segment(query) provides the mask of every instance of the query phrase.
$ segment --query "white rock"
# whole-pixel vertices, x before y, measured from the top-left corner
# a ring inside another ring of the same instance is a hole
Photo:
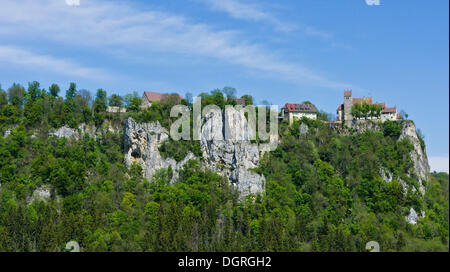
[[[410,211],[409,215],[406,218],[407,222],[410,224],[415,224],[413,225],[417,224],[418,217],[416,211],[411,206]]]
[[[51,193],[50,186],[46,185],[44,185],[34,190],[31,200],[33,201],[38,200],[36,201],[43,200],[45,201],[51,197]]]
[[[50,133],[51,136],[55,136],[59,138],[64,138],[62,137],[69,138],[73,136],[77,139],[78,139],[78,131],[66,125],[62,127],[53,132]]]
[[[407,137],[413,145],[414,149],[410,155],[414,165],[414,173],[419,179],[419,188],[418,188],[422,195],[426,194],[425,193],[425,188],[422,182],[427,180],[429,175],[430,169],[425,148],[423,150],[420,144],[420,141],[417,134],[415,124],[411,121],[405,121],[403,125],[402,132],[399,138],[399,141]]]
[[[125,119],[124,129],[125,163],[128,168],[133,163],[138,163],[143,169],[145,178],[152,181],[152,177],[159,169],[172,167],[173,175],[171,182],[174,182],[178,177],[178,172],[188,160],[194,158],[194,154],[190,153],[181,161],[177,163],[174,159],[170,158],[163,159],[158,149],[159,145],[163,142],[168,139],[168,133],[166,129],[161,126],[159,122],[144,124],[140,124],[136,122],[131,118]]]

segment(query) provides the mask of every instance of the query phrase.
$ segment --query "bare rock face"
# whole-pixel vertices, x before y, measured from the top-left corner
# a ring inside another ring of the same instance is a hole
[[[419,219],[421,218],[425,218],[425,212],[423,211],[421,211],[421,215],[419,216],[415,210],[415,209],[411,207],[410,210],[409,214],[406,217],[406,219],[407,223],[415,225],[417,224]]]
[[[383,180],[388,183],[394,180],[394,176],[393,174],[388,171],[384,171],[386,170],[382,168],[380,170],[380,175]],[[399,177],[396,177],[395,179],[397,180],[400,186],[402,186],[404,195],[406,196],[410,187],[410,185]],[[417,190],[413,187],[412,190],[414,192]]]
[[[352,120],[350,124],[350,127],[354,129],[359,133],[363,133],[367,130],[374,131],[380,131],[381,129],[381,125],[382,123],[376,120],[363,120],[365,119],[358,120],[354,119],[356,120]]]
[[[44,185],[34,190],[32,195],[31,198],[31,202],[34,201],[47,201],[51,196],[51,187],[48,185]]]
[[[75,129],[69,127],[69,126],[66,125],[62,127],[53,132],[50,133],[50,136],[55,136],[59,138],[64,138],[62,137],[69,138],[73,136],[77,139],[78,139],[78,131]]]
[[[142,124],[137,123],[131,118],[125,119],[124,129],[125,163],[127,167],[130,167],[132,163],[138,163],[143,169],[144,173],[144,177],[150,180],[157,170],[171,166],[174,171],[174,174],[171,182],[174,182],[178,177],[178,171],[183,167],[186,162],[195,156],[191,153],[188,154],[185,159],[178,163],[174,159],[170,158],[163,159],[157,147],[163,142],[168,139],[168,131],[157,122]]]
[[[419,138],[417,134],[415,124],[411,121],[404,121],[401,133],[398,140],[399,141],[406,138],[412,143],[414,148],[410,153],[410,157],[413,163],[413,171],[407,174],[410,176],[418,180],[419,186],[418,190],[423,196],[425,193],[425,188],[424,183],[427,181],[430,169],[425,148],[422,149]],[[389,172],[384,169],[380,169],[380,175],[384,181],[389,182],[396,178],[399,182],[399,183],[403,188],[406,194],[410,186],[406,182],[402,180],[398,177],[395,177]],[[412,188],[413,193],[417,188]]]
[[[410,212],[408,216],[406,217],[406,221],[410,224],[415,224],[413,225],[417,224],[418,218],[418,216],[415,210],[413,209],[415,208],[410,208]]]
[[[386,172],[382,167],[380,170],[380,175],[384,181],[389,183],[390,182],[393,180],[393,176],[388,172]]]
[[[399,138],[399,140],[406,138],[408,138],[413,145],[414,149],[410,155],[414,165],[414,170],[413,174],[419,178],[419,190],[424,196],[425,192],[424,181],[428,180],[428,174],[429,176],[430,169],[426,152],[425,148],[422,149],[422,147],[416,131],[416,127],[412,121],[405,121],[403,125],[402,132]]]
[[[227,108],[223,111],[224,117],[222,122],[222,114],[213,113],[209,114],[203,118],[203,125],[201,133],[201,147],[203,151],[203,155],[206,160],[206,165],[212,170],[222,174],[228,178],[232,185],[236,186],[242,196],[264,192],[265,177],[249,170],[258,167],[260,155],[257,144],[251,144],[250,140],[254,133],[250,128],[243,114],[233,108]],[[229,136],[220,138],[222,135]]]
[[[113,126],[109,121],[105,121],[102,126],[103,127],[98,128],[94,125],[88,125],[84,123],[80,124],[77,129],[72,128],[66,125],[62,127],[57,129],[54,131],[49,133],[49,136],[54,136],[60,138],[70,138],[72,137],[78,140],[83,137],[86,132],[91,138],[95,138],[103,133],[109,132],[114,133],[118,133],[121,128]]]
[[[211,112],[202,117],[203,124],[200,136],[200,143],[206,167],[228,179],[239,191],[242,197],[252,194],[260,193],[264,191],[265,178],[251,170],[259,165],[259,152],[258,145],[249,143],[253,132],[249,127],[243,114],[233,108],[229,108],[224,111]],[[195,158],[192,153],[188,154],[184,160],[178,163],[172,158],[162,158],[157,147],[169,137],[169,132],[158,123],[137,124],[132,118],[128,118],[124,124],[125,163],[128,167],[134,162],[140,164],[144,170],[144,175],[149,181],[158,169],[171,167],[174,171],[172,183],[178,178],[178,172],[188,160]]]

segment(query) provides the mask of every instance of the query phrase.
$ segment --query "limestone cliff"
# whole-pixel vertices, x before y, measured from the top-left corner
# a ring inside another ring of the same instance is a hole
[[[195,157],[191,154],[190,154],[182,161],[178,163],[172,158],[168,158],[164,159],[160,154],[158,147],[162,142],[168,139],[169,135],[167,130],[161,126],[159,122],[140,124],[133,119],[129,118],[124,121],[124,137],[125,159],[125,163],[127,167],[130,167],[132,163],[137,163],[143,168],[144,176],[150,181],[157,170],[171,166],[174,171],[174,174],[171,182],[174,182],[178,177],[178,172],[188,160]]]
[[[242,196],[263,192],[265,180],[264,177],[250,170],[257,167],[259,163],[260,154],[257,144],[250,144],[250,136],[252,132],[249,128],[244,115],[232,108],[219,112],[211,112],[202,118],[203,125],[201,130],[200,139],[200,144],[205,162],[205,166],[227,178],[238,190]],[[158,169],[171,167],[174,171],[172,182],[175,182],[178,177],[178,172],[188,160],[195,158],[193,154],[189,153],[182,161],[177,163],[174,159],[170,158],[163,159],[158,149],[161,143],[168,139],[169,135],[168,131],[157,122],[140,124],[131,118],[127,118],[124,123],[124,134],[125,164],[129,167],[134,161],[143,167],[144,175],[148,180],[152,180],[152,176]],[[230,135],[229,139],[224,139],[224,135]]]
[[[399,135],[398,141],[407,138],[412,143],[414,148],[410,153],[410,157],[413,163],[413,168],[408,175],[418,181],[418,189],[423,196],[425,193],[425,187],[424,185],[428,177],[430,169],[425,148],[422,148],[416,129],[414,122],[410,120],[406,120],[401,123],[402,127],[400,137]],[[376,131],[381,131],[383,130],[381,122],[368,120],[353,120],[348,127],[339,127],[335,130],[342,135],[350,135],[353,131],[359,133],[363,133],[367,130]],[[394,177],[393,174],[385,169],[380,169],[380,175],[387,183],[396,178],[407,192],[409,185],[399,177]],[[416,187],[411,189],[415,191]]]
[[[261,154],[257,144],[251,144],[250,139],[253,134],[247,123],[244,114],[232,108],[221,111],[211,111],[202,117],[202,126],[200,136],[200,144],[204,159],[204,165],[210,169],[224,176],[238,189],[242,197],[250,194],[264,192],[265,178],[251,170],[258,167]],[[182,161],[178,162],[171,158],[163,158],[157,148],[170,137],[168,131],[157,122],[142,124],[137,123],[131,117],[124,121],[124,132],[125,164],[129,167],[134,161],[143,167],[145,177],[150,180],[158,169],[170,167],[175,171],[171,182],[177,181],[178,172],[188,160],[196,158],[191,152]],[[418,181],[418,189],[423,196],[425,192],[425,182],[429,174],[429,168],[426,150],[422,147],[413,121],[403,121],[399,141],[405,138],[410,140],[414,148],[411,152],[410,156],[413,163],[413,169],[408,175]],[[363,132],[367,129],[374,130],[381,130],[381,126],[375,122],[362,122],[354,125],[354,129],[358,132]],[[398,179],[406,192],[409,187],[407,183],[396,177],[384,169],[380,169],[380,176],[389,183],[392,179]],[[307,127],[302,129],[306,131]],[[230,136],[224,139],[226,135]]]
[[[83,123],[79,125],[77,129],[72,128],[66,125],[53,131],[49,132],[49,136],[54,136],[60,138],[74,138],[78,140],[83,137],[86,132],[90,137],[95,138],[103,133],[109,132],[113,133],[117,133],[122,130],[120,126],[115,126],[108,121],[105,121],[102,126],[97,128],[95,125],[87,125]]]
[[[219,114],[210,113],[203,118],[203,124],[200,141],[204,157],[206,158],[206,163],[209,168],[213,170],[221,173],[227,177],[233,185],[235,185],[239,191],[244,196],[250,194],[259,193],[263,191],[265,181],[264,177],[250,170],[259,166],[260,153],[257,144],[251,144],[250,139],[253,133],[249,127],[244,115],[233,108],[227,108],[223,113],[223,120]],[[222,135],[229,135],[228,139],[224,139]]]
[[[425,185],[429,175],[430,169],[426,152],[426,148],[422,146],[414,122],[410,120],[406,120],[401,123],[402,127],[398,142],[406,138],[410,141],[413,146],[413,149],[410,153],[410,157],[413,164],[412,170],[406,175],[417,181],[418,187],[410,188],[413,192],[417,190],[424,196],[426,190]],[[359,133],[362,133],[367,130],[378,131],[382,131],[382,123],[378,122],[362,120],[353,120],[349,127],[339,128],[337,130],[340,134],[347,135],[351,134],[350,129]],[[380,171],[380,175],[384,181],[389,182],[396,179],[403,188],[406,195],[411,185],[406,182],[399,176],[395,176],[387,170],[382,168]],[[420,210],[421,216],[418,215],[412,206],[409,213],[405,218],[409,224],[417,224],[418,220],[425,217],[425,212]]]
[[[417,134],[415,124],[411,121],[404,121],[403,124],[402,131],[399,140],[406,138],[408,138],[413,145],[414,149],[410,154],[411,159],[414,165],[414,170],[410,175],[418,178],[419,184],[419,191],[424,195],[425,191],[424,183],[427,181],[430,169],[427,156],[425,147],[422,148],[419,138]]]
[[[428,178],[429,173],[430,169],[427,156],[425,147],[422,148],[419,138],[417,134],[415,124],[411,121],[404,121],[402,124],[402,129],[398,141],[407,138],[411,143],[414,147],[410,154],[410,157],[413,164],[413,169],[407,175],[418,181],[418,188],[419,192],[423,195],[425,194],[425,184]],[[409,189],[409,185],[399,177],[395,177],[390,173],[384,169],[380,169],[380,174],[383,179],[387,182],[391,182],[394,178],[398,180],[400,184],[404,188],[405,192]],[[416,188],[412,188],[412,191],[416,191]]]

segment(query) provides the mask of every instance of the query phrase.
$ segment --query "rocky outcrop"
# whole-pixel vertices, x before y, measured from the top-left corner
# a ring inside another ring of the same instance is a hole
[[[132,163],[136,163],[140,165],[144,172],[144,177],[150,180],[157,170],[170,167],[174,170],[171,182],[174,182],[178,177],[178,171],[183,167],[186,162],[194,157],[192,153],[188,154],[185,159],[178,163],[174,159],[170,158],[163,159],[158,149],[159,145],[164,141],[168,139],[169,135],[168,131],[157,122],[140,124],[131,118],[127,118],[124,123],[124,137],[125,159],[125,163],[127,167],[130,167]]]
[[[415,210],[413,209],[415,208],[410,208],[410,212],[406,218],[406,221],[410,224],[417,224],[418,218],[418,216]]]
[[[367,130],[374,131],[378,131],[382,130],[381,125],[382,123],[376,120],[373,120],[355,119],[351,121],[351,123],[350,127],[359,133],[363,133]]]
[[[254,134],[247,124],[245,116],[234,108],[228,108],[223,111],[217,111],[211,110],[202,116],[202,126],[200,136],[200,143],[204,159],[204,165],[227,178],[240,192],[242,196],[257,193],[264,191],[265,177],[251,170],[258,167],[261,154],[261,149],[256,144],[252,144],[250,140]],[[130,118],[125,121],[124,132],[125,162],[128,167],[134,162],[140,164],[144,171],[144,176],[151,181],[152,176],[158,169],[170,167],[175,171],[171,182],[175,182],[178,177],[178,172],[188,160],[194,158],[193,154],[189,154],[183,161],[177,162],[171,158],[162,158],[158,149],[159,145],[169,137],[169,132],[158,123],[139,124]],[[426,151],[421,147],[414,123],[410,121],[403,121],[400,139],[409,138],[415,149],[410,153],[414,167],[409,176],[418,180],[418,189],[423,195],[425,192],[424,182],[429,174],[429,169]],[[353,127],[358,133],[367,130],[382,130],[379,122],[357,120]],[[406,194],[410,186],[399,177],[395,177],[387,171],[380,169],[380,175],[386,182],[390,182],[394,179],[398,180]],[[308,126],[298,127],[302,135],[308,132]],[[413,192],[416,188],[412,188]]]
[[[227,178],[238,190],[242,196],[263,192],[265,180],[263,176],[251,170],[259,165],[260,152],[257,144],[252,144],[250,140],[254,132],[249,127],[243,114],[232,107],[223,111],[212,111],[202,117],[202,127],[200,137],[200,144],[205,162],[205,166]],[[136,122],[131,118],[127,118],[124,124],[124,135],[125,163],[128,167],[134,162],[140,164],[144,171],[144,175],[149,181],[158,169],[171,167],[174,171],[172,183],[178,178],[178,172],[188,160],[194,158],[193,154],[188,154],[184,160],[178,163],[172,158],[162,158],[158,149],[159,145],[169,137],[168,131],[157,122],[142,124]]]
[[[31,198],[29,202],[38,201],[47,201],[51,196],[51,187],[48,185],[43,185],[43,186],[36,188],[33,192]]]
[[[392,175],[388,172],[386,172],[382,167],[380,170],[380,175],[382,179],[386,182],[391,182],[393,179],[393,175]]]
[[[263,176],[256,173],[250,170],[259,166],[260,151],[257,144],[251,144],[250,140],[254,132],[249,127],[244,115],[233,108],[228,108],[223,111],[224,117],[222,121],[222,114],[210,113],[203,117],[203,125],[201,133],[201,146],[203,151],[203,155],[206,159],[206,165],[214,171],[218,172],[227,177],[232,184],[237,187],[242,196],[259,193],[263,192],[265,180]]]
[[[425,148],[426,147],[422,148],[419,138],[417,134],[415,124],[411,121],[404,121],[403,124],[402,131],[399,140],[406,138],[414,145],[414,149],[410,154],[411,159],[413,163],[414,167],[413,173],[410,174],[417,177],[419,182],[419,190],[424,196],[425,192],[424,182],[428,179],[430,169],[426,152]]]
[[[394,175],[388,171],[385,171],[382,167],[380,170],[380,175],[383,180],[388,183],[394,180]],[[398,182],[399,185],[402,186],[404,195],[406,196],[410,187],[410,185],[399,177],[395,177],[395,178]],[[417,190],[413,187],[412,190],[414,192]]]
[[[75,129],[69,127],[69,126],[66,125],[58,129],[53,132],[49,133],[50,136],[54,136],[59,138],[63,138],[63,137],[67,138],[74,137],[77,139],[78,139],[78,131]]]
[[[70,127],[66,125],[53,131],[49,133],[49,136],[54,136],[60,138],[70,138],[72,137],[78,140],[85,134],[87,133],[91,138],[95,138],[103,133],[109,132],[114,133],[118,133],[121,129],[121,127],[116,127],[112,125],[109,121],[105,121],[102,126],[98,128],[94,125],[88,125],[84,123],[80,124],[77,129]]]
[[[406,217],[406,219],[407,223],[415,225],[417,224],[419,219],[419,215],[417,213],[414,208],[411,207],[410,210],[409,214]],[[425,213],[423,210],[421,213],[421,218],[425,218]]]
[[[422,148],[414,123],[409,120],[402,121],[402,129],[398,141],[407,138],[412,143],[414,148],[410,153],[410,157],[413,163],[413,170],[408,175],[418,181],[419,187],[418,189],[423,196],[425,193],[425,188],[424,184],[428,177],[430,169],[425,148]],[[362,133],[367,130],[376,131],[382,131],[381,122],[366,120],[353,120],[351,124],[351,128],[358,133]],[[384,169],[380,169],[380,175],[385,182],[390,182],[394,179],[398,180],[400,185],[404,188],[405,192],[409,189],[409,185],[399,177],[394,177],[392,173]],[[349,133],[345,127],[340,133],[345,135]],[[412,191],[416,191],[416,188],[412,188]]]

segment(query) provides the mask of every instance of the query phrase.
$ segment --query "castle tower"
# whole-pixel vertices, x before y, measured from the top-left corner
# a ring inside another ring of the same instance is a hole
[[[353,118],[351,113],[352,103],[352,91],[350,90],[346,91],[344,91],[344,120],[346,124],[349,124],[352,120]]]

